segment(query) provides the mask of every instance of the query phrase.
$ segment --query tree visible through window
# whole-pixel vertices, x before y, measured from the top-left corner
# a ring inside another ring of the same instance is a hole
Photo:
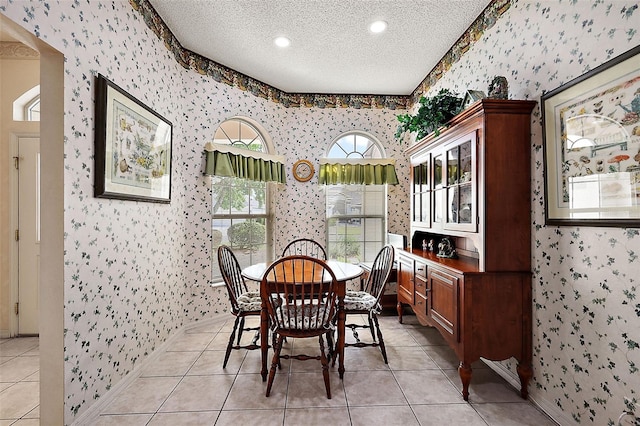
[[[373,261],[376,255],[385,243],[387,223],[386,212],[387,189],[386,185],[327,185],[326,192],[327,250],[329,258],[355,263]],[[339,136],[331,145],[328,150],[327,157],[339,159],[368,158],[384,158],[384,153],[379,143],[371,136],[363,132],[349,132]]]
[[[269,221],[268,202],[268,190],[267,183],[235,178],[221,177],[215,176],[213,180],[212,193],[212,220],[213,278],[214,282],[222,280],[217,259],[217,249],[221,244],[230,245],[242,268],[255,263],[266,262],[270,257],[271,226]],[[250,121],[240,118],[232,118],[222,123],[214,135],[214,143],[232,145],[237,148],[242,148],[254,151],[269,152],[269,148],[261,132]]]

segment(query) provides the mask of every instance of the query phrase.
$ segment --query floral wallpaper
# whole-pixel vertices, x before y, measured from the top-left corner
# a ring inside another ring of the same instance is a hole
[[[640,229],[544,226],[544,167],[540,110],[537,106],[532,117],[532,148],[533,304],[533,379],[529,395],[562,425],[580,424],[617,425],[618,416],[640,400],[640,304],[638,300],[640,237]],[[459,93],[468,89],[486,91],[494,76],[505,76],[508,80],[510,98],[540,100],[541,94],[550,91],[640,44],[640,4],[636,1],[605,1],[564,0],[528,1],[516,0],[495,25],[446,72],[430,90],[446,87]],[[515,377],[515,360],[504,364]]]
[[[65,338],[65,423],[70,423],[88,409],[182,325],[226,311],[226,293],[209,285],[211,273],[210,190],[202,176],[202,149],[222,120],[237,115],[253,118],[266,129],[278,153],[286,156],[288,165],[303,157],[317,161],[333,138],[347,130],[365,130],[381,140],[389,156],[398,157],[400,185],[389,190],[389,231],[408,233],[408,169],[402,146],[393,141],[398,103],[380,103],[384,108],[361,108],[362,104],[329,108],[335,98],[298,103],[260,95],[248,80],[230,84],[226,77],[192,67],[177,49],[158,36],[156,18],[139,9],[138,1],[32,1],[0,0],[0,12],[65,55],[65,248]],[[537,108],[532,116],[532,181],[534,364],[531,397],[562,424],[614,424],[628,398],[638,402],[640,351],[640,307],[637,297],[640,243],[637,229],[544,226],[544,186],[540,114]],[[495,1],[496,12],[481,31],[473,31],[472,41],[431,74],[417,90],[433,91],[445,86],[460,93],[467,89],[486,90],[494,75],[507,76],[511,99],[534,99],[638,44],[639,2],[620,0]],[[99,199],[93,198],[94,78],[98,71],[171,121],[174,126],[172,203],[168,205]],[[288,184],[275,191],[277,241],[301,234],[324,240],[324,196],[316,180],[302,184],[293,179],[289,168]],[[506,361],[505,367],[515,372],[514,361]]]

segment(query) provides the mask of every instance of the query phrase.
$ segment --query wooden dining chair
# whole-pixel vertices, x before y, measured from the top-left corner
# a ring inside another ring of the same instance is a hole
[[[258,345],[259,333],[259,327],[245,327],[245,318],[249,316],[254,316],[259,317],[261,312],[261,300],[259,292],[250,292],[244,279],[241,273],[241,269],[236,257],[230,247],[222,244],[217,251],[219,267],[226,286],[231,306],[231,312],[235,317],[233,328],[227,346],[223,364],[223,368],[226,367],[230,354],[233,349],[244,349],[249,350],[260,349],[260,345]],[[254,331],[256,332],[250,344],[246,345],[240,344],[243,331]],[[236,333],[237,331],[237,342],[234,344]]]
[[[261,282],[260,291],[261,297],[267,308],[271,330],[277,336],[274,340],[274,352],[268,378],[266,397],[270,395],[276,371],[282,359],[308,360],[313,359],[321,361],[327,398],[331,399],[329,371],[329,354],[333,349],[330,341],[325,348],[324,337],[333,335],[337,310],[337,282],[334,273],[324,261],[310,256],[296,255],[282,258],[276,261],[268,267]],[[281,354],[284,338],[314,338],[318,338],[320,355],[294,354]]]
[[[306,238],[300,238],[290,242],[283,251],[282,256],[283,257],[294,255],[303,255],[312,257],[327,261],[327,257],[325,249],[319,243],[314,240]]]
[[[378,253],[373,263],[371,270],[361,291],[347,290],[344,300],[344,309],[346,317],[346,322],[345,329],[351,328],[356,343],[345,343],[345,347],[349,346],[356,347],[364,347],[371,346],[380,348],[385,364],[388,364],[387,356],[382,333],[380,329],[377,316],[383,310],[380,302],[384,294],[386,283],[393,266],[394,256],[395,252],[393,246],[389,245],[385,245]],[[357,328],[369,328],[373,342],[362,342],[357,332]],[[366,315],[368,320],[368,325],[353,323],[349,323],[349,316]]]

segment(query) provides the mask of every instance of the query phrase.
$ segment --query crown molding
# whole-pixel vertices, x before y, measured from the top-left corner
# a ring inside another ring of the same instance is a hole
[[[39,59],[39,53],[23,44],[19,42],[0,42],[0,59]]]

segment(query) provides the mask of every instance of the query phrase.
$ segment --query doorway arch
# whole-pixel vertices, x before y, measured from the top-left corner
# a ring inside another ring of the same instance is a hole
[[[47,214],[42,216],[40,281],[40,424],[64,424],[64,250],[64,56],[59,52],[5,16],[0,13],[0,27],[4,36],[10,37],[38,52],[40,56],[40,74],[41,108],[40,133],[48,135],[41,147],[42,160],[41,165],[41,174],[42,204],[47,206]]]

